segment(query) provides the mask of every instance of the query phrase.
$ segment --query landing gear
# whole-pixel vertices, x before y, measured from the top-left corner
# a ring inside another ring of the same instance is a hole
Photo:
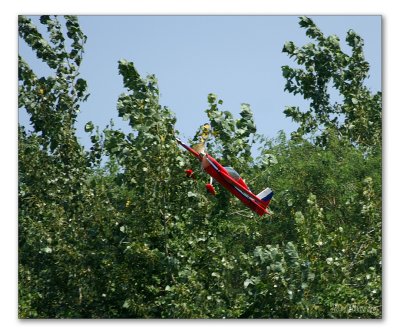
[[[207,192],[208,192],[214,196],[216,195],[216,193],[215,189],[212,184],[213,180],[212,176],[210,179],[210,182],[207,184],[206,185]]]

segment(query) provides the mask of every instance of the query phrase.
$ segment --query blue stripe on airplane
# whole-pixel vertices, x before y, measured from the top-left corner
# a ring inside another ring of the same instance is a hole
[[[272,198],[274,193],[272,192],[270,193],[266,196],[263,198],[262,197],[262,201],[267,201],[272,199],[270,198]]]

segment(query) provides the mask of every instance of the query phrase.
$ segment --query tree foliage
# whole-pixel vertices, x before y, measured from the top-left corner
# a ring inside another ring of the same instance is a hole
[[[268,139],[258,134],[250,106],[243,103],[238,120],[228,111],[221,111],[223,103],[215,94],[208,94],[209,105],[205,112],[212,129],[207,149],[225,164],[235,166],[255,191],[269,185],[275,192],[271,216],[257,218],[222,188],[217,188],[216,198],[207,194],[204,187],[206,177],[192,159],[176,145],[175,116],[171,110],[160,105],[157,81],[154,75],[142,77],[131,61],[120,60],[117,66],[125,87],[117,102],[118,116],[130,124],[129,134],[114,128],[113,122],[101,131],[92,121],[84,125],[93,145],[87,150],[82,147],[76,135],[76,116],[88,96],[88,85],[79,73],[86,40],[76,17],[41,16],[40,23],[48,30],[45,38],[29,18],[21,16],[19,20],[19,35],[53,72],[49,77],[39,77],[23,58],[19,57],[19,107],[29,114],[33,131],[19,127],[19,318],[381,318],[381,124],[380,93],[372,94],[363,85],[370,69],[362,54],[362,39],[350,30],[346,41],[352,48],[352,56],[341,52],[338,37],[325,37],[309,18],[300,18],[300,25],[316,43],[297,48],[291,41],[283,49],[305,69],[283,68],[283,75],[287,80],[286,89],[311,101],[309,111],[302,113],[295,107],[286,108],[285,113],[299,123],[298,135],[289,140],[282,131],[276,138]],[[342,103],[331,103],[331,83],[343,98]],[[260,154],[254,158],[250,148],[257,140]],[[195,178],[187,178],[183,171],[193,167]]]
[[[326,37],[309,17],[300,17],[300,27],[306,29],[306,35],[314,41],[298,48],[292,41],[285,43],[282,51],[292,57],[301,68],[293,68],[286,65],[282,67],[282,73],[286,81],[285,90],[295,95],[300,94],[311,103],[307,111],[301,112],[298,107],[287,107],[284,112],[286,116],[290,117],[300,125],[295,134],[297,136],[318,133],[317,142],[324,145],[330,131],[335,131],[336,135],[355,144],[369,148],[380,145],[381,139],[381,92],[371,93],[364,81],[368,77],[369,65],[363,55],[363,39],[353,30],[348,31],[346,41],[351,50],[350,56],[341,50],[339,38],[335,35]]]

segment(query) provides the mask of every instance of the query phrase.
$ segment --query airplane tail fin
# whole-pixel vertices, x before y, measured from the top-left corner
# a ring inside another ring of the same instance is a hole
[[[274,194],[270,188],[267,188],[263,190],[263,191],[256,195],[261,201],[262,202],[261,205],[265,208],[267,208],[268,207],[271,200]]]

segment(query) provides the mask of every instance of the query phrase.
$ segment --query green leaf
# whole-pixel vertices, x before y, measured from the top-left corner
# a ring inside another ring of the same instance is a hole
[[[254,285],[254,283],[253,279],[246,279],[244,282],[244,288],[246,289],[250,284],[253,285]]]
[[[208,96],[208,103],[211,104],[215,103],[216,99],[217,99],[217,95],[212,93],[211,92]]]
[[[283,52],[285,52],[291,54],[294,52],[295,48],[295,46],[293,42],[291,41],[289,41],[285,43],[283,48],[282,51]]]
[[[48,247],[46,247],[42,250],[46,253],[52,253],[52,249],[51,248],[47,246]]]
[[[93,131],[94,127],[94,124],[90,121],[87,123],[86,124],[84,128],[85,132],[89,132]]]
[[[301,16],[299,19],[299,25],[304,28],[308,27],[312,27],[315,26],[314,22],[309,18],[305,16]]]
[[[292,71],[289,66],[286,65],[281,67],[282,71],[282,74],[284,78],[289,78],[292,72]]]

